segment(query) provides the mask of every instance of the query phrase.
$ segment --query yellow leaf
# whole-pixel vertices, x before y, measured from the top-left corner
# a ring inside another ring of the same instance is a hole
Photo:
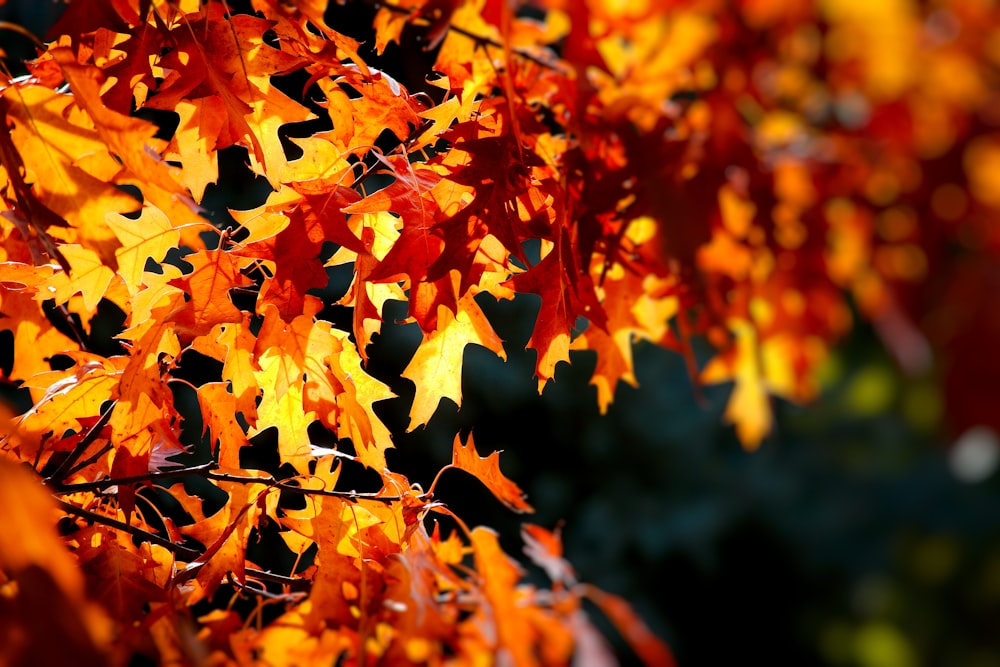
[[[731,379],[735,383],[725,411],[725,418],[736,427],[737,436],[746,449],[755,450],[772,427],[772,417],[766,381],[760,364],[757,334],[752,324],[743,320],[732,320],[729,325],[736,338],[735,347],[727,353],[712,360],[702,372],[702,380],[707,383],[715,383]]]
[[[96,310],[98,304],[103,297],[114,277],[113,271],[105,265],[96,252],[75,244],[70,244],[59,247],[71,268],[71,272],[68,276],[64,271],[57,272],[46,282],[41,290],[41,298],[53,298],[57,304],[66,303],[74,294],[81,293],[85,308],[92,313]]]
[[[435,332],[426,335],[402,375],[412,381],[417,387],[410,413],[409,432],[420,425],[427,423],[443,398],[448,398],[460,406],[462,397],[461,386],[462,361],[466,345],[473,343],[486,347],[502,358],[507,359],[502,344],[480,308],[469,295],[459,301],[459,310],[444,327]],[[438,321],[444,321],[451,315],[443,307]]]
[[[131,295],[136,294],[140,289],[146,261],[151,258],[157,262],[164,258],[168,250],[178,245],[180,233],[172,227],[166,216],[158,209],[151,206],[143,207],[141,216],[135,220],[110,212],[105,220],[123,246],[115,251],[120,273]]]

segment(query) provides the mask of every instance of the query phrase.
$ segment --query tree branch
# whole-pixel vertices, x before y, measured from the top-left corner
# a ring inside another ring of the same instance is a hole
[[[103,490],[118,485],[151,482],[155,482],[159,480],[193,475],[204,476],[200,473],[208,472],[217,466],[214,461],[192,467],[185,467],[139,475],[116,478],[108,478],[91,482],[64,485],[57,484],[54,492],[62,495],[85,491]]]
[[[259,588],[241,583],[234,577],[232,572],[228,572],[226,581],[231,585],[249,594],[260,596],[272,601],[276,601],[294,603],[300,601],[307,595],[307,591],[282,593],[273,593],[265,588]]]
[[[261,483],[285,491],[302,495],[314,495],[343,498],[353,500],[372,500],[387,503],[402,501],[402,496],[381,496],[376,492],[369,493],[365,492],[328,490],[324,489],[310,489],[270,477],[258,477],[234,475],[229,473],[221,473],[210,471],[203,475],[208,479],[240,483]]]
[[[228,473],[216,472],[218,465],[213,461],[190,467],[186,467],[119,478],[108,478],[94,481],[71,484],[52,483],[51,478],[46,482],[53,488],[53,492],[59,495],[65,495],[85,491],[95,491],[107,489],[118,485],[142,483],[191,476],[199,476],[209,480],[245,484],[261,484],[281,490],[302,495],[316,495],[342,498],[352,500],[371,500],[387,503],[403,501],[403,497],[399,495],[390,496],[380,495],[376,492],[343,491],[306,488],[284,480],[280,480],[270,475],[261,477]],[[430,494],[421,494],[421,498]]]
[[[112,449],[112,445],[110,441],[108,441],[96,452],[90,456],[76,464],[73,468],[66,473],[64,477],[69,477],[97,461],[102,456]]]
[[[117,403],[116,399],[103,411],[98,420],[81,439],[71,453],[45,481],[49,486],[59,486],[61,480],[65,478],[73,466],[98,437],[103,429],[107,424]]]
[[[124,532],[140,539],[163,547],[180,557],[189,561],[195,560],[202,554],[198,551],[175,543],[163,537],[117,520],[80,507],[60,499],[55,499],[61,509],[68,513],[81,517],[91,522],[108,526]]]
[[[286,576],[251,568],[245,568],[244,572],[247,577],[256,579],[262,581],[279,584],[286,587],[291,591],[296,592],[305,592],[311,589],[312,582],[307,579],[291,576]]]

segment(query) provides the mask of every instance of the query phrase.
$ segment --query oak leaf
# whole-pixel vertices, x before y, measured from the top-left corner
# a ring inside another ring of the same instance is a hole
[[[212,98],[202,109],[223,118],[218,139],[218,149],[239,143],[250,148],[255,167],[268,175],[286,161],[276,131],[283,122],[307,120],[312,114],[270,85],[268,77],[300,67],[297,59],[264,43],[262,36],[268,25],[263,19],[243,14],[226,16],[222,5],[209,4],[202,15],[182,15],[169,34],[176,47],[157,63],[167,74],[157,93],[147,103],[148,107],[170,110],[183,101],[192,102]]]
[[[197,388],[197,395],[204,422],[203,432],[211,431],[212,441],[217,441],[216,458],[220,466],[237,469],[240,467],[239,452],[241,448],[250,444],[245,432],[237,421],[237,399],[228,389],[226,383],[206,383]]]
[[[241,262],[231,253],[219,250],[205,250],[187,256],[183,259],[194,267],[193,271],[170,281],[170,285],[181,288],[188,297],[184,304],[169,315],[180,331],[196,335],[205,335],[217,324],[242,322],[243,318],[241,311],[233,304],[229,290],[250,285],[252,281],[239,271],[247,263],[246,259]]]
[[[538,294],[541,298],[541,305],[528,346],[537,351],[536,373],[540,392],[548,380],[553,377],[556,364],[561,361],[568,361],[572,332],[581,316],[587,318],[596,326],[605,326],[605,316],[594,292],[593,284],[588,274],[579,270],[571,249],[571,240],[564,234],[560,239],[537,264],[531,267],[525,272],[514,276],[508,283],[518,292]]]
[[[55,327],[45,314],[39,301],[39,294],[47,298],[47,292],[38,292],[53,273],[52,265],[34,266],[17,262],[0,262],[0,329],[13,332],[15,354],[8,380],[24,380],[32,376],[52,370],[49,361],[56,354],[79,351],[79,344]]]
[[[525,493],[500,471],[499,462],[500,452],[495,451],[485,458],[479,456],[476,450],[471,433],[464,444],[457,434],[453,446],[452,463],[448,466],[463,470],[471,474],[481,481],[495,497],[511,510],[520,513],[529,513],[535,511],[524,499]]]
[[[506,661],[519,667],[537,664],[532,651],[535,641],[535,633],[520,604],[517,583],[521,576],[521,569],[500,548],[496,533],[485,527],[474,528],[470,535],[477,570],[483,579],[482,594],[488,607],[481,612],[485,622],[495,634],[490,649],[499,661]]]
[[[428,422],[443,398],[449,398],[459,407],[462,401],[461,383],[464,352],[468,344],[478,344],[490,350],[502,359],[506,359],[506,353],[498,336],[474,299],[470,295],[460,300],[457,313],[452,315],[442,308],[437,331],[425,335],[402,375],[414,383],[416,391],[410,413],[409,431]]]

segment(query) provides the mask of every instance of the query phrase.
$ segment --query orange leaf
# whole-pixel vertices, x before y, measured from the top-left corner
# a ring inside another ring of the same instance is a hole
[[[491,608],[489,615],[496,628],[496,642],[494,650],[498,658],[507,658],[498,662],[520,666],[535,665],[536,661],[532,655],[533,634],[532,629],[516,597],[517,584],[521,576],[520,568],[500,548],[496,533],[486,527],[477,527],[470,533],[477,571],[483,579],[483,593]]]
[[[48,359],[59,353],[79,350],[79,345],[55,327],[45,314],[37,297],[38,291],[54,272],[49,264],[37,267],[17,262],[2,262],[0,269],[0,330],[11,330],[14,336],[14,350],[13,365],[7,380],[21,380],[50,370]]]
[[[155,137],[157,126],[147,121],[119,113],[107,107],[99,95],[105,74],[98,68],[79,64],[71,49],[61,47],[50,50],[72,90],[76,102],[90,117],[98,134],[114,157],[123,165],[133,180],[141,184],[144,195],[177,224],[197,219],[196,207],[178,181],[179,171],[160,158],[157,152],[163,147]]]
[[[676,667],[677,663],[668,646],[650,631],[625,600],[615,595],[607,593],[589,585],[584,585],[585,594],[611,621],[647,667]]]
[[[576,577],[572,567],[563,556],[563,549],[560,531],[549,531],[537,525],[531,524],[523,524],[521,534],[525,543],[524,552],[535,564],[542,568],[553,582],[559,582],[571,585],[576,584]]]
[[[40,483],[21,467],[0,459],[0,565],[0,571],[15,582],[15,587],[5,583],[0,596],[0,664],[60,664],[93,665],[107,664],[105,649],[111,638],[105,615],[85,598],[83,578],[75,558],[68,551],[54,528],[54,503]]]
[[[201,408],[204,422],[203,430],[211,430],[212,441],[218,440],[217,459],[222,467],[239,468],[239,452],[242,447],[250,445],[245,433],[236,420],[237,406],[236,397],[228,391],[227,383],[213,382],[200,386],[197,391],[198,400]]]
[[[70,265],[72,271],[68,274],[63,271],[54,274],[42,287],[43,293],[47,291],[57,304],[65,304],[76,292],[81,294],[85,309],[91,313],[95,312],[98,304],[107,291],[115,275],[94,251],[75,245],[61,245],[60,250]]]
[[[173,314],[175,320],[182,329],[197,335],[207,334],[214,324],[243,322],[243,314],[232,302],[229,292],[232,288],[250,285],[252,281],[239,273],[239,266],[231,254],[221,251],[203,251],[185,257],[185,261],[196,267],[192,273],[170,281],[171,285],[182,288],[191,298],[183,307]]]
[[[500,452],[496,451],[484,458],[480,457],[476,450],[471,433],[466,444],[462,444],[460,435],[456,436],[453,447],[453,459],[450,466],[464,470],[477,478],[506,506],[513,511],[520,513],[532,513],[533,509],[524,499],[525,494],[516,484],[502,474],[499,465],[499,456]]]

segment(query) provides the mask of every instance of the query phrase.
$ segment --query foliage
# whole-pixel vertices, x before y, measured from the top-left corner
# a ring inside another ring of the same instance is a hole
[[[620,381],[635,384],[632,344],[642,340],[682,352],[693,379],[734,385],[724,413],[747,448],[756,448],[772,428],[772,395],[803,402],[816,395],[816,371],[858,312],[873,321],[904,370],[924,370],[932,348],[948,350],[942,372],[957,428],[996,421],[989,392],[955,381],[975,365],[969,351],[1000,329],[988,308],[956,309],[955,304],[990,304],[981,282],[995,275],[998,142],[996,12],[967,0],[926,8],[902,2],[585,3],[410,0],[371,6],[372,51],[339,30],[325,1],[252,0],[250,8],[185,0],[99,0],[71,3],[23,77],[8,76],[0,96],[1,328],[11,332],[15,353],[4,377],[28,394],[28,405],[10,412],[4,455],[33,469],[2,466],[4,524],[46,527],[29,541],[0,541],[5,649],[8,655],[126,661],[138,652],[163,662],[260,663],[469,663],[490,658],[526,665],[610,660],[582,604],[596,604],[648,664],[671,664],[671,655],[620,599],[581,582],[562,558],[559,535],[533,525],[524,529],[527,556],[550,576],[551,591],[526,583],[490,528],[471,528],[434,497],[441,471],[426,491],[386,464],[393,438],[377,407],[395,394],[372,370],[369,355],[397,301],[421,339],[401,375],[415,385],[408,430],[426,425],[445,398],[461,406],[463,358],[470,343],[505,358],[508,352],[486,313],[489,302],[533,294],[540,305],[529,340],[540,392],[572,351],[597,353],[591,382],[605,411]],[[455,435],[451,466],[469,472],[516,513],[532,511],[519,488],[501,472],[496,452],[481,458],[470,435]],[[234,151],[267,194],[218,215],[217,188]],[[405,79],[374,66],[393,50],[423,44],[434,63]],[[46,644],[39,599],[58,598],[66,644]],[[101,336],[99,311],[122,313],[122,330]],[[247,554],[267,534],[289,558]],[[714,350],[706,364],[695,358],[694,343],[703,338]],[[346,270],[352,279],[331,298],[331,278]],[[373,491],[345,490],[361,480]]]

